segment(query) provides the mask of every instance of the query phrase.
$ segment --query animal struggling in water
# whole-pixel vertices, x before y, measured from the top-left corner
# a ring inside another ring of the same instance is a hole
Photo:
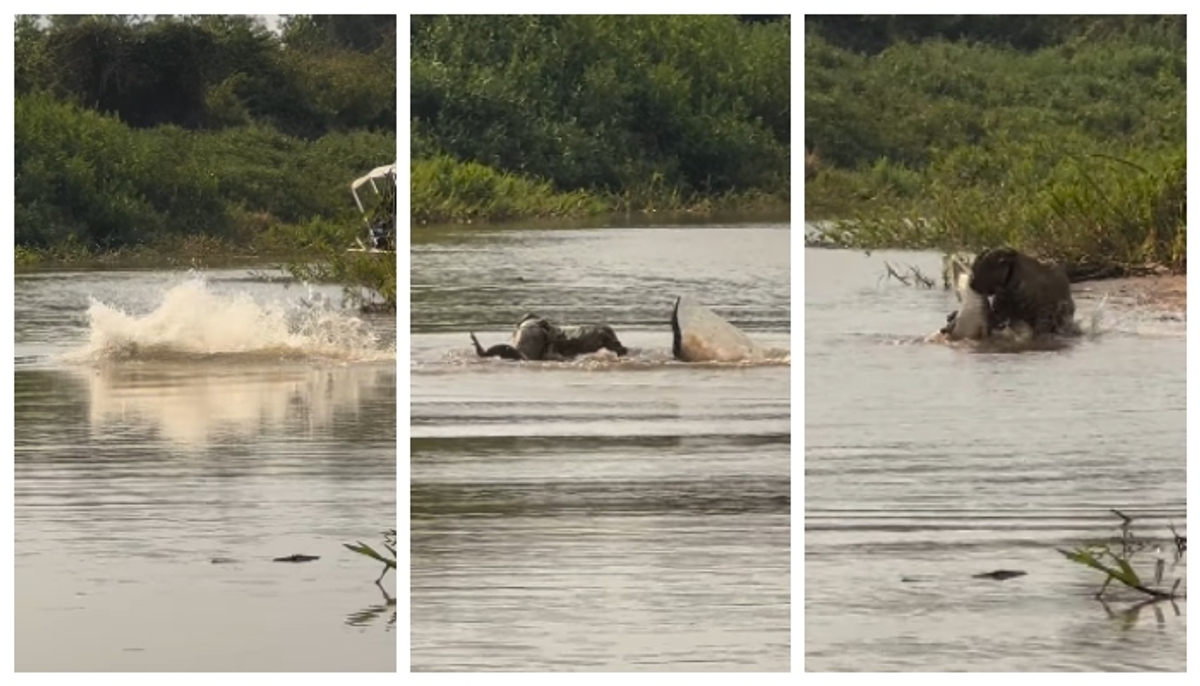
[[[544,318],[529,313],[519,321],[510,342],[484,348],[472,331],[469,335],[478,357],[497,357],[508,360],[525,361],[566,360],[607,349],[623,358],[631,352],[622,344],[611,326],[602,324],[561,327]],[[734,326],[689,298],[679,297],[675,301],[670,318],[672,334],[672,356],[682,362],[744,361],[770,358],[771,352],[760,347]]]
[[[1074,320],[1075,306],[1070,290],[1069,278],[1061,266],[1044,263],[1007,246],[984,251],[975,258],[969,270],[953,258],[949,267],[962,304],[959,310],[950,314],[941,333],[952,339],[984,339],[999,331],[1026,332],[1034,336],[1077,335],[1081,332]]]
[[[564,360],[606,349],[614,352],[619,356],[628,355],[628,349],[620,342],[613,329],[609,325],[596,324],[567,327],[556,326],[548,320],[532,314],[528,314],[520,320],[509,344],[498,344],[486,349],[481,345],[473,332],[470,336],[478,357],[499,357],[504,359],[521,361],[552,360]]]

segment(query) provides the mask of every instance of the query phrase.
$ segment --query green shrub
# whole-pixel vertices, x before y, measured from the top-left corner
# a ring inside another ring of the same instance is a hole
[[[628,198],[659,196],[657,189],[670,189],[666,197],[710,199],[736,192],[787,197],[790,180],[790,20],[749,25],[729,16],[575,16],[427,17],[412,24],[412,146],[414,163],[428,163],[422,173],[445,173],[449,162],[483,165],[492,175],[464,165],[453,187],[431,178],[414,185],[413,219],[420,221],[485,216],[497,218],[566,212],[584,196]],[[529,201],[481,194],[502,190],[534,192]],[[476,212],[463,212],[465,196],[481,208]]]
[[[1183,270],[1186,223],[1186,62],[1177,22],[1071,18],[1029,45],[1026,23],[993,17],[943,17],[909,23],[859,17],[856,24],[822,18],[811,21],[806,37],[806,143],[812,163],[806,187],[806,215],[811,219],[852,219],[836,235],[836,240],[857,246],[975,249],[1006,243],[1067,262],[1130,267],[1152,263]],[[845,34],[851,24],[883,32],[867,41]],[[834,46],[827,36],[854,46],[873,45],[866,55]],[[981,43],[947,40],[951,34],[985,36]]]

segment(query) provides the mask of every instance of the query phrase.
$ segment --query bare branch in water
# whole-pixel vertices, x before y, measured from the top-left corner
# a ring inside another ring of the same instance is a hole
[[[1186,536],[1179,535],[1172,522],[1169,525],[1170,530],[1174,538],[1174,543],[1176,547],[1176,558],[1178,559],[1186,550]]]
[[[910,265],[909,268],[912,274],[913,278],[925,288],[928,289],[932,289],[936,282],[931,278],[927,277],[921,273],[917,267]]]
[[[933,279],[926,276],[916,267],[911,265],[906,265],[908,276],[903,275],[898,268],[886,260],[885,263],[886,272],[882,275],[877,282],[877,286],[885,279],[892,278],[907,286],[920,287],[932,289],[936,283]]]
[[[886,278],[893,278],[899,281],[905,285],[911,285],[906,277],[902,275],[894,268],[890,262],[885,261],[886,273],[880,277],[880,281]]]

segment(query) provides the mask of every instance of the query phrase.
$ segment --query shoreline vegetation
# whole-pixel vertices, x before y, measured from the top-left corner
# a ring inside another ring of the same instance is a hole
[[[1064,264],[1074,281],[1161,273],[1186,274],[1186,38],[1184,17],[1126,16],[979,16],[867,17],[807,17],[805,26],[806,84],[805,219],[823,228],[806,236],[807,245],[872,249],[899,248],[973,252],[1003,244]]]
[[[395,16],[284,16],[277,34],[251,16],[18,15],[15,34],[15,261],[17,269],[130,265],[198,266],[278,259],[297,278],[315,262],[326,266],[309,272],[346,285],[348,295],[368,288],[395,308],[395,270],[379,269],[380,256],[345,254],[366,229],[350,193],[350,183],[365,172],[395,159]]]
[[[460,224],[534,218],[577,218],[617,213],[682,212],[701,215],[730,210],[760,211],[787,208],[790,203],[790,18],[770,16],[416,16],[412,17],[411,218],[414,224]]]

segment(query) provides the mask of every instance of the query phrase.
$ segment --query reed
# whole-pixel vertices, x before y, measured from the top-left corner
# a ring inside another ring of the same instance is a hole
[[[359,541],[354,544],[342,544],[348,549],[378,562],[383,563],[384,567],[379,577],[375,581],[376,585],[380,583],[389,570],[396,569],[396,528],[383,532],[384,540],[383,547],[390,553],[391,557],[384,556],[370,546]]]
[[[1109,540],[1085,543],[1072,550],[1057,549],[1061,554],[1069,560],[1104,573],[1104,581],[1095,596],[1100,599],[1114,580],[1126,587],[1157,600],[1178,598],[1177,593],[1183,577],[1175,577],[1168,588],[1166,584],[1166,560],[1162,554],[1161,545],[1135,535],[1132,530],[1133,518],[1113,508],[1112,513],[1121,518],[1121,537],[1116,541]],[[1147,549],[1155,544],[1157,552],[1154,571],[1147,575],[1145,571],[1139,573],[1134,567],[1133,558]],[[1170,569],[1175,569],[1186,551],[1186,537],[1178,534],[1172,525],[1172,555],[1175,563]]]

